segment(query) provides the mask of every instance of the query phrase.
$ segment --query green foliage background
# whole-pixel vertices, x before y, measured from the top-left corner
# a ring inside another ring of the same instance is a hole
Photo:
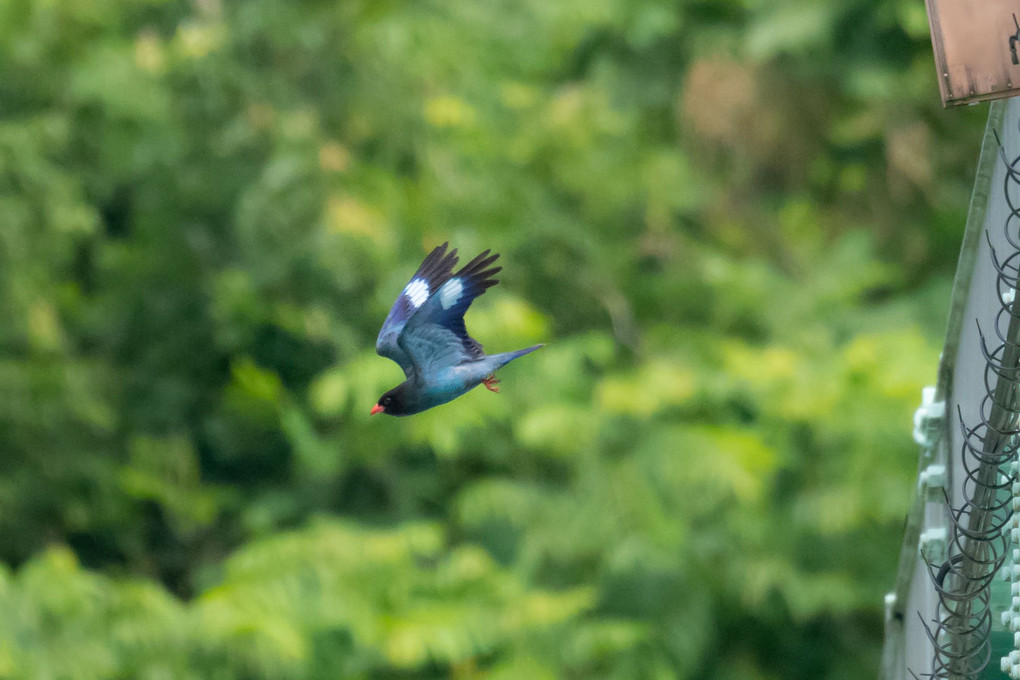
[[[921,387],[933,379],[985,109],[941,110],[922,3],[915,0],[522,0],[328,0],[0,0],[0,562],[0,678],[469,680],[874,677],[880,647],[882,594],[890,587],[917,459],[909,428]],[[468,328],[495,352],[547,341],[547,348],[505,369],[501,396],[481,390],[412,419],[369,418],[368,409],[402,374],[373,351],[375,334],[393,298],[428,249],[448,239],[467,257],[487,247],[504,253],[502,283],[471,309]]]

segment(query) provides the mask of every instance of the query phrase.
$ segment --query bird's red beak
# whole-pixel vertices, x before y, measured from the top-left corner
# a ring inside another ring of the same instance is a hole
[[[374,415],[385,411],[384,407],[378,404],[377,404],[372,407],[372,408],[370,412],[370,415]]]

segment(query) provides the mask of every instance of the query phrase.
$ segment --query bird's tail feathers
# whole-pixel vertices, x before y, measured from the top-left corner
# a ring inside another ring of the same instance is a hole
[[[530,353],[543,347],[545,344],[537,344],[527,348],[515,351],[502,353],[494,355],[490,355],[490,358],[496,359],[497,368],[506,364],[515,359]]]

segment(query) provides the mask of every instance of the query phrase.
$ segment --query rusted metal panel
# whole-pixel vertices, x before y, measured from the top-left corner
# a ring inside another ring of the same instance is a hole
[[[1016,19],[1020,12],[1020,0],[926,0],[939,85],[944,105],[952,106],[984,100],[1008,97],[1020,94],[1020,22]]]

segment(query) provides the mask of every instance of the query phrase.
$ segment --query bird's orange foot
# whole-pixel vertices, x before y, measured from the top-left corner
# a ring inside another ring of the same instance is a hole
[[[482,384],[489,390],[496,393],[500,391],[498,384],[500,381],[494,374],[482,380]]]

